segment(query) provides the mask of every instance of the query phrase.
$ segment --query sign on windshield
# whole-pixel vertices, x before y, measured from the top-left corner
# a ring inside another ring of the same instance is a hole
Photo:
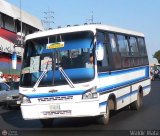
[[[34,73],[39,71],[39,70],[40,56],[36,56],[34,57],[30,57],[30,73]]]
[[[64,47],[64,42],[58,42],[54,43],[51,43],[47,44],[46,49],[53,49],[60,48]]]

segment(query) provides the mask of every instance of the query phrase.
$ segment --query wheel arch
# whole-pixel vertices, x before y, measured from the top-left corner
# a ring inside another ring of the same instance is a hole
[[[111,93],[108,97],[108,101],[107,99],[108,103],[110,99],[112,101],[110,107],[111,105],[111,110],[116,110],[117,106],[116,99],[116,97],[114,93]]]
[[[140,85],[138,89],[138,91],[142,97],[143,95],[143,87]]]

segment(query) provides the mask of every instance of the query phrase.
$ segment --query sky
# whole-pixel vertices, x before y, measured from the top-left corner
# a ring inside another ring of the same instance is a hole
[[[40,19],[43,20],[46,15],[43,13],[49,10],[54,12],[53,16],[54,16],[53,23],[54,21],[53,28],[60,26],[64,27],[68,25],[73,25],[78,24],[80,25],[86,23],[87,19],[90,19],[93,11],[93,20],[95,23],[100,22],[103,24],[115,26],[128,29],[133,30],[144,33],[146,39],[146,43],[149,57],[150,63],[156,63],[156,59],[152,57],[156,51],[160,50],[160,7],[159,9],[160,4],[160,0],[21,0],[22,9],[27,12]],[[20,8],[20,0],[5,0],[14,5]]]

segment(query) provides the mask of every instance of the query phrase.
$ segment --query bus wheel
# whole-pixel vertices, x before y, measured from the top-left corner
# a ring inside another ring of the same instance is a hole
[[[43,126],[44,127],[48,127],[52,126],[53,120],[55,119],[40,119],[40,121]]]
[[[98,118],[98,123],[100,124],[107,125],[109,122],[110,115],[109,117],[110,113],[110,109],[109,106],[110,105],[106,106],[106,113],[102,115],[101,114]]]
[[[142,102],[143,94],[139,92],[137,96],[137,100],[130,104],[131,111],[132,110],[138,110],[142,107],[143,101]]]

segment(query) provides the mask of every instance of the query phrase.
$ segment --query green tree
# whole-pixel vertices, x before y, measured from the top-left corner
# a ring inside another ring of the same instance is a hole
[[[155,57],[160,65],[160,50],[159,50],[156,52],[155,53],[153,56],[154,59]]]

